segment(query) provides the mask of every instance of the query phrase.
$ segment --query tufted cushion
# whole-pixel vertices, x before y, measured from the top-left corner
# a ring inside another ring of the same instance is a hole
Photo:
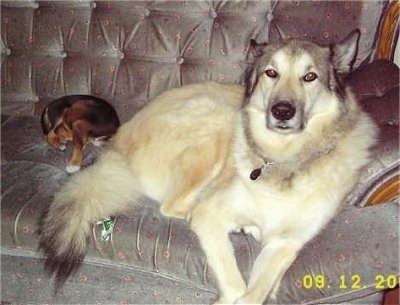
[[[167,88],[174,87],[184,84],[212,79],[228,82],[237,82],[245,66],[246,49],[249,39],[257,35],[266,41],[268,28],[265,16],[270,8],[266,2],[223,2],[214,4],[203,1],[134,1],[117,1],[39,2],[28,1],[24,4],[13,2],[2,3],[3,8],[2,17],[3,22],[2,33],[6,40],[6,58],[3,64],[3,100],[8,112],[18,111],[32,113],[34,103],[22,104],[17,102],[48,102],[49,98],[75,93],[93,94],[113,101],[123,121],[129,118],[151,98]]]
[[[399,93],[399,69],[396,65],[384,60],[376,60],[370,64],[362,67],[353,73],[348,77],[347,82],[352,88],[358,99],[362,101],[364,109],[372,115],[374,119],[380,123],[386,122],[399,125],[398,103],[396,101],[395,95]],[[379,107],[376,103],[384,103],[386,107]]]
[[[360,40],[356,62],[356,66],[365,61],[368,60],[375,45],[375,38],[377,26],[379,23],[381,14],[388,3],[377,1],[277,1],[274,8],[274,17],[271,24],[270,40],[274,41],[283,38],[296,37],[300,37],[325,45],[344,38],[351,30],[356,28],[360,29],[362,36]]]
[[[38,114],[50,100],[68,94],[92,94],[106,99],[113,103],[123,122],[127,120],[150,99],[165,89],[189,83],[207,80],[216,80],[224,82],[236,82],[240,80],[245,68],[249,40],[256,37],[259,42],[273,41],[287,37],[301,37],[325,44],[343,37],[353,29],[359,27],[362,33],[358,63],[369,59],[374,45],[376,31],[382,11],[387,6],[387,1],[369,2],[327,1],[112,1],[2,1],[2,106],[3,113],[22,114]]]

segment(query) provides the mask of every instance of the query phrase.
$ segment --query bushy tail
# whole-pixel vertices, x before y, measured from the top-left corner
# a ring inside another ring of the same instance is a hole
[[[52,203],[44,213],[39,224],[39,247],[45,257],[45,270],[51,275],[55,275],[56,289],[60,288],[65,282],[67,278],[79,268],[87,251],[87,246],[92,224],[107,217],[123,213],[138,201],[140,194],[137,181],[126,159],[115,151],[106,151],[95,164],[79,173],[74,174],[56,195]]]

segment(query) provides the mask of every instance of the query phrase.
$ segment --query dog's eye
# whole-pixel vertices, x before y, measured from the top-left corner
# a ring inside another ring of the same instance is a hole
[[[303,80],[307,82],[311,82],[318,78],[317,74],[313,72],[310,72],[306,74],[303,78]]]
[[[265,73],[268,77],[272,78],[276,78],[278,75],[278,74],[275,70],[271,69],[269,69],[265,71]]]

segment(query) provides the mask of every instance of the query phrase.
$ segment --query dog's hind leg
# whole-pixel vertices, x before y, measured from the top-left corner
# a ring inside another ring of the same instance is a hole
[[[202,203],[193,210],[191,221],[191,228],[197,235],[207,258],[207,262],[216,277],[219,289],[219,296],[214,304],[233,304],[245,291],[246,285],[238,268],[232,245],[228,234],[231,230],[233,222],[227,215],[219,210],[214,209],[214,211],[206,205]]]
[[[280,238],[269,241],[263,248],[256,260],[254,264],[246,292],[241,298],[237,300],[237,304],[262,304],[265,299],[270,295],[273,290],[277,290],[282,277],[294,260],[300,247],[297,243],[293,243],[289,241]]]
[[[141,196],[137,188],[139,184],[126,159],[116,151],[111,150],[104,152],[96,163],[71,177],[56,195],[52,203],[44,213],[40,222],[38,231],[39,237],[39,246],[44,253],[45,259],[45,269],[52,275],[56,276],[56,288],[60,288],[70,274],[77,270],[84,258],[87,248],[88,238],[90,234],[92,224],[109,216],[122,214],[134,206]]]

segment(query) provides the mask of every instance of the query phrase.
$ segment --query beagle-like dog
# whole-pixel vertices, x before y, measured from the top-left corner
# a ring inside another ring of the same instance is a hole
[[[67,172],[72,173],[80,170],[83,159],[83,150],[87,143],[91,142],[95,145],[100,145],[114,135],[120,125],[118,116],[114,108],[106,101],[96,97],[88,95],[70,95],[59,98],[53,101],[46,106],[41,116],[41,124],[48,143],[53,147],[60,150],[65,150],[67,141],[73,141],[73,151],[72,156],[66,168]]]

